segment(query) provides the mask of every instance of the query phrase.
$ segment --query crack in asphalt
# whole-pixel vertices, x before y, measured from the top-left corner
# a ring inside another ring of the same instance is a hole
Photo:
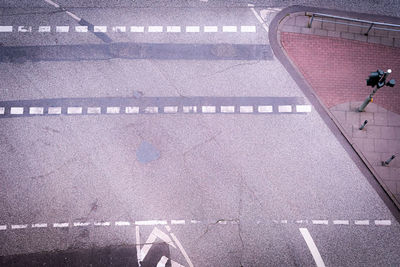
[[[206,78],[211,77],[217,74],[219,74],[240,66],[249,65],[256,65],[260,63],[262,61],[260,60],[255,61],[257,62],[253,62],[249,63],[247,62],[235,64],[230,66],[217,71],[211,74],[205,75],[198,75],[198,77],[204,77]]]

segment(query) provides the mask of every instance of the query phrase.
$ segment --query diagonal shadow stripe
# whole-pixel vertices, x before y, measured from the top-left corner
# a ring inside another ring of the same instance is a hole
[[[87,26],[88,27],[88,31],[92,33],[101,40],[106,43],[111,43],[112,41],[112,40],[109,36],[102,32],[94,32],[94,25],[87,21],[83,19],[80,19],[80,21],[78,23],[83,26]]]
[[[105,44],[89,44],[67,45],[33,46],[7,47],[0,47],[0,63],[5,62],[9,62],[22,63],[28,61],[68,61],[91,60],[104,60],[116,58],[133,59],[189,60],[272,60],[273,56],[272,51],[269,45],[237,44],[178,44],[156,43],[109,43]]]

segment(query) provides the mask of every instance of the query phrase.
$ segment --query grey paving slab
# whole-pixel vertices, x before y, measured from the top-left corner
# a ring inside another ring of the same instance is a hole
[[[377,36],[372,36],[368,35],[367,41],[368,43],[372,43],[379,44],[381,41],[381,37]]]
[[[396,132],[395,127],[382,126],[381,128],[380,126],[381,132],[381,137],[384,139],[396,139],[396,138],[400,139],[400,137],[398,134],[396,137]]]
[[[355,36],[354,38],[355,34],[353,33],[345,32],[341,32],[340,34],[341,38],[350,39],[355,39]]]

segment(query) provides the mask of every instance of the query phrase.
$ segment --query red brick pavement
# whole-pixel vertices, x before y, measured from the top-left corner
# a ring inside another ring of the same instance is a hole
[[[281,32],[281,41],[287,53],[327,107],[330,108],[341,103],[353,101],[363,101],[372,90],[372,88],[366,85],[366,79],[371,72],[380,69],[386,70],[391,67],[393,73],[388,77],[391,79],[396,79],[397,85],[392,88],[386,86],[380,89],[373,98],[375,103],[389,110],[400,114],[400,48],[396,48],[392,47],[338,38],[318,36],[295,33]]]

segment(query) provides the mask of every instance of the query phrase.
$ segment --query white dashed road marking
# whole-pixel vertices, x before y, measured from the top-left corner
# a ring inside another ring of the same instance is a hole
[[[296,112],[311,112],[311,105],[296,105]]]
[[[135,114],[139,113],[139,107],[126,107],[125,109],[125,113],[129,114],[133,113],[137,113]]]
[[[292,112],[292,106],[290,105],[279,105],[278,108],[278,112]]]
[[[333,224],[338,225],[349,225],[349,221],[347,220],[335,220],[334,219]]]
[[[197,106],[183,106],[183,112],[186,113],[196,113],[197,111]]]
[[[235,111],[235,106],[221,106],[221,113],[234,113]]]
[[[104,32],[102,33],[107,32],[107,26],[94,26],[94,32]]]
[[[329,221],[328,223],[328,220],[312,220],[313,224],[328,225]]]
[[[129,226],[130,224],[130,222],[124,221],[119,221],[115,222],[115,225],[118,226]]]
[[[107,112],[109,114],[119,114],[120,112],[120,107],[107,107],[106,113]]]
[[[53,226],[55,228],[62,228],[69,227],[69,223],[54,223]]]
[[[67,112],[67,114],[82,114],[82,107],[68,107]]]
[[[167,32],[170,32],[177,33],[181,32],[181,27],[179,26],[167,26]]]
[[[94,225],[97,226],[109,226],[112,224],[109,222],[94,222]]]
[[[5,108],[4,107],[0,107],[0,115],[6,114],[5,113]]]
[[[258,112],[261,113],[272,113],[273,111],[273,106],[258,106]]]
[[[167,221],[165,220],[150,220],[146,221],[135,221],[135,224],[138,225],[166,225],[167,223]]]
[[[13,30],[13,26],[0,26],[0,32],[12,32]]]
[[[51,26],[39,26],[38,31],[41,32],[51,32]]]
[[[32,114],[36,115],[37,114],[43,114],[44,110],[44,108],[42,107],[30,107],[29,109],[29,113]]]
[[[253,111],[253,106],[240,106],[240,113],[252,113]]]
[[[26,224],[22,224],[24,225],[11,225],[11,229],[24,229],[28,227],[28,225]]]
[[[115,26],[113,27],[112,28],[113,32],[119,32],[117,33],[126,32],[126,27],[124,26]]]
[[[131,26],[130,29],[131,32],[136,32],[143,33],[144,31],[144,26]]]
[[[237,32],[237,27],[235,26],[223,26],[223,27],[222,31],[225,32],[230,32],[228,33]]]
[[[6,230],[7,229],[7,225],[0,225],[0,230]]]
[[[321,256],[307,228],[301,228],[299,229],[302,235],[305,240],[308,247],[312,255],[317,266],[318,267],[325,267],[325,265]]]
[[[149,26],[148,28],[148,32],[152,33],[156,33],[163,32],[163,26]]]
[[[22,107],[11,107],[10,114],[20,115],[23,114],[24,110],[24,108]]]
[[[178,107],[176,106],[167,106],[165,107],[164,108],[164,113],[177,113],[178,109]]]
[[[84,32],[84,33],[88,32],[88,27],[86,26],[75,26],[75,32]]]
[[[375,220],[375,225],[379,225],[386,226],[391,225],[391,220]]]
[[[216,111],[216,107],[214,106],[202,106],[202,112],[205,113],[215,113]]]
[[[256,27],[254,26],[241,26],[241,32],[256,32]]]
[[[186,32],[194,33],[196,32],[200,32],[200,27],[198,26],[186,26]]]
[[[185,220],[171,220],[171,224],[185,224]]]
[[[32,224],[32,228],[46,228],[48,226],[47,223],[35,223],[37,224]]]
[[[369,220],[355,220],[354,223],[356,225],[369,225]]]
[[[60,107],[49,107],[48,110],[48,114],[52,114],[56,115],[61,114],[62,108]]]
[[[74,227],[81,227],[88,226],[91,224],[88,222],[75,222],[73,223]]]
[[[88,107],[87,112],[89,114],[101,114],[101,107]]]
[[[69,32],[69,26],[56,26],[56,32],[63,33]]]
[[[204,26],[204,32],[218,32],[218,26]]]
[[[146,107],[144,111],[146,113],[158,113],[158,107]]]

